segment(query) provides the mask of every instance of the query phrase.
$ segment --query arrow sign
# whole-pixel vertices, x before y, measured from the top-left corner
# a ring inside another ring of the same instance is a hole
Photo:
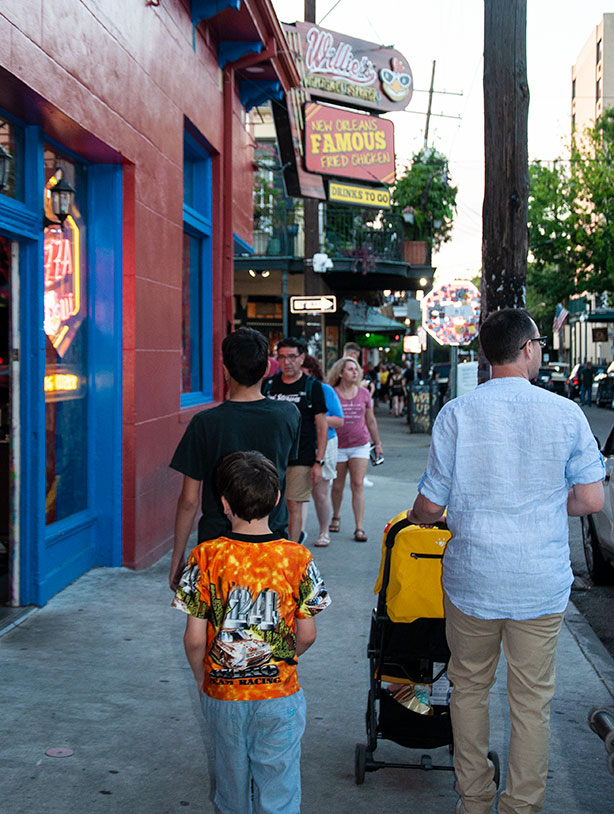
[[[312,297],[306,296],[292,296],[290,299],[291,313],[333,313],[337,311],[336,296],[332,295],[326,295],[324,296],[316,296]]]

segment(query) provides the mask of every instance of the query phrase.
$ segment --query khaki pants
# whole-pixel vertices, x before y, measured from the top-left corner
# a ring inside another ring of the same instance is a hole
[[[556,645],[564,614],[553,614],[534,619],[518,621],[507,619],[484,620],[465,615],[445,595],[446,633],[451,653],[448,674],[454,685],[450,702],[454,739],[454,763],[458,788],[466,814],[489,814],[496,796],[492,765],[487,758],[489,747],[489,691],[495,681],[495,674],[502,644],[508,664],[507,689],[511,726],[506,787],[499,799],[499,814],[536,814],[542,810],[547,776],[550,704],[554,691]]]

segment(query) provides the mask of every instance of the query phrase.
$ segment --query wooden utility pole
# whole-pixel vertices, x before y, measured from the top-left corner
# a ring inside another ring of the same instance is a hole
[[[324,292],[324,288],[321,274],[313,271],[312,259],[314,255],[320,251],[319,226],[319,201],[311,198],[303,198],[304,210],[304,229],[305,233],[304,248],[304,295],[319,295]],[[316,316],[305,314],[305,339],[310,340],[319,327],[322,334],[322,356],[324,360],[325,339],[324,335],[325,329],[323,316],[318,320]],[[316,23],[316,0],[304,0],[304,21]]]
[[[321,274],[314,272],[311,261],[314,254],[320,251],[319,234],[319,201],[311,198],[304,198],[304,228],[305,232],[304,251],[305,266],[304,277],[304,295],[318,295],[322,293],[322,285]],[[316,23],[316,0],[304,0],[304,21]],[[309,337],[312,331],[306,333]]]
[[[528,244],[527,223],[529,183],[527,133],[529,95],[526,66],[526,0],[485,0],[484,55],[485,189],[483,209],[482,282],[482,322],[491,311],[510,307],[522,309],[525,305],[525,293]]]

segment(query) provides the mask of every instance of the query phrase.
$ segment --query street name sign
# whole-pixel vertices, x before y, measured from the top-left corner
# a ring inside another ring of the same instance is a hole
[[[332,295],[324,295],[320,296],[292,296],[290,299],[291,313],[295,314],[302,313],[333,313],[337,311],[336,296]]]

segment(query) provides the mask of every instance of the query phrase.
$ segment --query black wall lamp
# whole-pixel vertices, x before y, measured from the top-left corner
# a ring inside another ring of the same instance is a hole
[[[60,174],[60,178],[50,189],[52,211],[62,226],[65,220],[70,213],[74,201],[75,189],[64,179],[62,169],[58,168],[55,173],[56,179]]]
[[[13,156],[0,144],[0,191],[4,189],[7,185],[9,176],[10,166]]]

